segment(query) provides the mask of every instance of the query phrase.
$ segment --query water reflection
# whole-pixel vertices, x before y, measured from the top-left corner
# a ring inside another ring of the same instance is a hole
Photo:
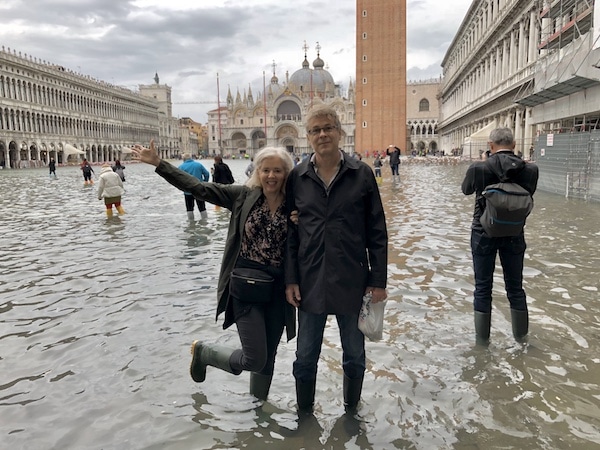
[[[294,381],[291,372],[296,341],[281,344],[269,401],[262,405],[248,393],[248,374],[235,377],[209,367],[205,384],[194,384],[188,375],[189,345],[196,337],[237,346],[238,335],[215,321],[215,293],[229,214],[209,204],[207,220],[187,221],[182,195],[156,176],[148,166],[129,165],[123,205],[128,214],[107,220],[94,187],[85,189],[78,168],[58,168],[58,180],[48,180],[46,170],[0,171],[0,193],[2,250],[0,254],[0,355],[3,367],[0,384],[0,431],[6,448],[159,448],[163,449],[270,448],[453,449],[488,448],[594,448],[600,446],[600,361],[593,349],[600,336],[598,294],[600,206],[542,193],[535,194],[536,207],[528,224],[525,286],[529,299],[531,327],[527,346],[514,343],[500,270],[495,280],[491,343],[489,350],[473,349],[472,274],[468,240],[473,198],[461,195],[459,185],[466,166],[402,165],[400,183],[392,184],[385,170],[382,188],[390,235],[389,293],[384,341],[367,344],[368,367],[361,406],[355,415],[344,414],[339,339],[335,319],[326,328],[319,370],[314,415],[299,419],[295,411]],[[236,180],[244,180],[245,161],[230,161]]]

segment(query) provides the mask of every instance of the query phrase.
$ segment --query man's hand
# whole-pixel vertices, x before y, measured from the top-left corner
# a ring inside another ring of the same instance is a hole
[[[375,303],[381,302],[387,299],[387,293],[386,289],[382,288],[370,287],[370,286],[366,288],[365,294],[370,293],[371,293],[372,297],[370,302]]]
[[[286,286],[286,290],[285,291],[286,295],[286,299],[290,304],[296,308],[298,308],[300,304],[301,300],[300,290],[298,284],[291,284]]]

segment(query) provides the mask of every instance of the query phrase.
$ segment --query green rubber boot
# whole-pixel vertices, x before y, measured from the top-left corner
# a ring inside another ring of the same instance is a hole
[[[359,378],[355,379],[350,379],[345,374],[343,380],[343,385],[344,405],[346,411],[351,411],[355,410],[360,400],[362,390],[363,382],[363,375]]]
[[[491,313],[486,313],[475,311],[474,314],[474,318],[476,337],[476,345],[478,345],[487,347],[489,345],[489,341],[491,324]]]
[[[511,309],[511,316],[513,336],[517,342],[521,343],[525,342],[528,334],[528,329],[529,323],[527,310],[522,311],[520,310]]]
[[[253,372],[251,372],[250,377],[250,394],[263,401],[267,399],[271,384],[273,375],[265,375]]]
[[[239,351],[226,347],[214,345],[207,345],[203,344],[198,341],[194,341],[191,348],[192,360],[190,367],[190,372],[192,379],[196,382],[204,382],[206,375],[206,367],[211,366],[215,367],[238,376],[242,371],[231,368],[230,359],[233,353]]]
[[[296,380],[296,388],[297,406],[299,411],[304,412],[311,412],[313,407],[315,394],[316,379],[310,382],[306,383],[302,383]]]

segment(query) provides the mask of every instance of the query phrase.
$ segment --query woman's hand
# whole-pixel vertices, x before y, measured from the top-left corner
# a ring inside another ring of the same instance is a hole
[[[138,144],[134,145],[132,148],[133,159],[156,166],[158,166],[161,160],[156,151],[154,144],[154,140],[151,140],[150,143],[149,148],[144,147]]]

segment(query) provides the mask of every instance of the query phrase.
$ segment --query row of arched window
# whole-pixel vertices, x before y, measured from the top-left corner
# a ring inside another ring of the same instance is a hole
[[[146,111],[137,104],[126,105],[102,100],[56,88],[26,81],[13,77],[0,76],[0,99],[4,98],[38,105],[65,109],[69,111],[122,120],[140,121],[140,119],[148,123],[156,122],[156,110],[150,108]]]
[[[91,120],[66,117],[54,114],[33,113],[17,109],[0,108],[0,130],[46,134],[65,135],[69,136],[103,138],[110,136],[124,141],[143,142],[155,137],[156,131],[151,127],[142,126],[138,127],[127,124],[116,123],[112,124],[95,122]]]

